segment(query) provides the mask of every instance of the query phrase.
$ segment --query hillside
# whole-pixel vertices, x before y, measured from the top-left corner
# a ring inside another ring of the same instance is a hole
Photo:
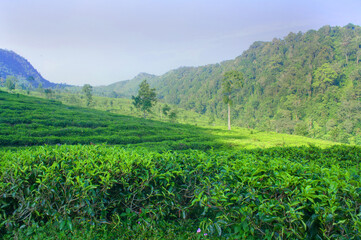
[[[23,89],[32,88],[37,88],[40,82],[44,88],[62,86],[58,84],[52,83],[42,77],[38,71],[23,57],[15,53],[16,52],[0,49],[0,86],[5,86],[5,81],[8,76],[12,76],[16,77],[18,86]]]
[[[107,86],[103,86],[95,87],[93,89],[95,94],[102,96],[114,97],[127,98],[132,98],[130,97],[137,94],[138,87],[140,83],[144,80],[151,82],[156,76],[151,74],[143,73],[141,73],[137,75],[137,76],[130,80],[127,80],[114,83]]]
[[[233,69],[241,71],[244,75],[244,87],[235,94],[233,115],[233,123],[238,126],[254,128],[261,130],[273,131],[338,141],[361,144],[361,105],[360,101],[361,91],[361,27],[350,24],[344,27],[336,27],[324,26],[317,31],[311,30],[305,33],[291,33],[282,39],[274,39],[270,42],[256,42],[246,51],[236,59],[200,67],[184,67],[170,71],[160,76],[148,78],[148,82],[157,89],[160,98],[168,103],[175,104],[187,109],[192,109],[200,113],[212,115],[226,119],[226,106],[222,103],[221,86],[221,80],[225,71]],[[128,96],[135,92],[137,86],[136,81],[131,80],[126,82],[120,83],[122,87],[116,90],[122,96]]]
[[[111,144],[148,147],[159,150],[173,150],[196,149],[206,150],[212,148],[221,148],[225,149],[288,146],[315,145],[321,147],[327,147],[337,144],[332,142],[316,140],[299,136],[291,136],[284,134],[278,134],[270,132],[261,132],[253,130],[237,128],[230,132],[221,127],[199,127],[191,125],[171,123],[109,113],[104,111],[64,105],[57,101],[26,96],[19,94],[11,94],[0,91],[0,146],[19,146],[67,144]]]

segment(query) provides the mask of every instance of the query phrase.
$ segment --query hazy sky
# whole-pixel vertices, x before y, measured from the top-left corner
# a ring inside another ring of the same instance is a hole
[[[322,25],[343,26],[349,23],[361,25],[361,0],[247,0],[72,0],[0,0],[0,48],[12,50],[29,60],[33,65],[47,80],[57,83],[103,85],[131,78],[141,72],[159,75],[181,66],[197,66],[220,62],[237,57],[256,40],[269,41],[275,37],[282,38],[290,32],[304,32],[311,29],[319,29]]]

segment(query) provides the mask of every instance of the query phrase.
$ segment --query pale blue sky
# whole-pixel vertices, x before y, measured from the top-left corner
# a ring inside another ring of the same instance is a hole
[[[2,0],[0,4],[0,48],[12,50],[28,59],[43,76],[50,81],[58,83],[102,85],[132,78],[140,72],[145,72],[158,75],[181,66],[197,66],[220,62],[237,57],[255,41],[270,41],[275,37],[282,38],[290,32],[306,31],[312,29],[317,29],[324,25],[343,26],[349,23],[361,25],[361,0],[306,0],[300,1],[280,0],[169,0]]]

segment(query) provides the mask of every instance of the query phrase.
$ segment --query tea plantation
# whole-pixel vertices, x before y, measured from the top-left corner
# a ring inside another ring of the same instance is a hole
[[[235,127],[233,131],[226,131],[226,127],[199,127],[192,125],[181,124],[143,119],[130,116],[119,115],[97,110],[64,105],[61,102],[16,94],[11,94],[0,91],[0,146],[15,147],[23,146],[65,144],[98,144],[102,143],[122,145],[142,146],[162,151],[173,150],[196,149],[202,150],[223,148],[227,149],[284,146],[316,145],[322,147],[333,146],[334,142],[312,139],[300,136],[262,132],[254,130]]]
[[[199,128],[194,126],[152,121],[87,109],[65,106],[58,102],[0,92],[0,139],[2,147],[0,152],[0,236],[4,239],[361,239],[361,172],[360,168],[361,150],[360,146],[348,146],[295,136],[282,135],[246,129],[239,129],[229,132],[220,127]]]

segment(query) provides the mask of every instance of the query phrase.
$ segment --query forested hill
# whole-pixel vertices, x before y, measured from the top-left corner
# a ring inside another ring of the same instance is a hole
[[[43,87],[47,88],[50,87],[55,87],[59,84],[52,83],[42,77],[38,71],[24,58],[12,51],[5,50],[0,48],[0,85],[4,87],[6,79],[9,76],[17,78],[12,80],[16,82],[20,88],[26,89],[30,87],[36,88],[41,83]]]
[[[241,71],[245,75],[244,87],[235,94],[232,120],[235,125],[261,129],[340,141],[361,143],[361,116],[360,112],[361,108],[360,100],[361,92],[361,27],[350,24],[344,27],[335,27],[325,26],[317,30],[311,30],[305,33],[291,33],[282,39],[274,39],[270,42],[256,42],[240,56],[233,60],[200,67],[184,67],[170,71],[164,75],[148,79],[151,85],[156,88],[160,97],[169,103],[176,104],[188,109],[193,109],[198,112],[226,118],[226,106],[222,103],[221,88],[221,80],[224,72],[233,69]],[[129,91],[132,80],[124,84],[124,90]]]
[[[102,86],[94,87],[93,89],[95,94],[103,96],[113,97],[130,98],[132,96],[137,94],[139,84],[144,80],[151,82],[157,76],[150,74],[144,73],[140,73],[135,77],[131,80],[122,81],[111,84],[107,86]]]

